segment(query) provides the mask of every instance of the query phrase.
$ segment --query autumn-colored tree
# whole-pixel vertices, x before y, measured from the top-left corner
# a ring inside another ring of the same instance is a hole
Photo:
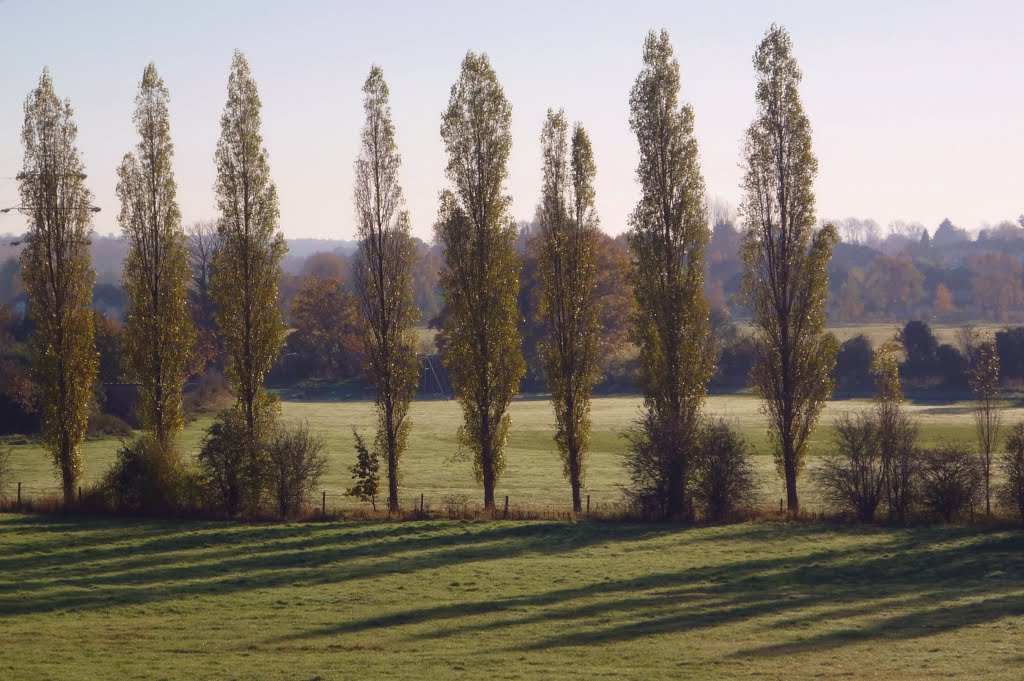
[[[276,402],[263,388],[264,377],[274,364],[284,343],[286,330],[277,301],[277,290],[282,261],[287,249],[283,236],[278,229],[279,215],[277,191],[270,177],[269,163],[260,132],[260,101],[247,59],[236,50],[228,83],[228,97],[221,120],[221,133],[216,152],[219,249],[215,253],[210,288],[226,356],[226,370],[245,426],[247,457],[254,460],[260,455],[262,443],[277,412]]]
[[[872,313],[879,316],[905,318],[912,316],[915,308],[922,299],[924,278],[909,258],[879,255],[870,262],[865,273],[864,290],[865,303]]]
[[[169,94],[154,65],[150,63],[144,71],[136,101],[134,120],[140,139],[134,153],[126,154],[118,170],[117,193],[121,203],[119,219],[129,251],[124,263],[123,284],[129,298],[125,338],[129,359],[140,387],[142,426],[151,431],[162,449],[167,450],[184,423],[181,405],[184,382],[188,376],[190,353],[183,349],[193,347],[194,331],[189,315],[187,295],[190,276],[187,247],[177,202],[168,111]]]
[[[130,378],[131,369],[129,365],[126,349],[127,341],[125,330],[122,325],[113,317],[105,313],[93,310],[94,341],[98,358],[98,370],[97,377],[100,383],[120,383]]]
[[[189,291],[190,309],[194,332],[194,339],[189,367],[189,375],[203,374],[209,367],[217,362],[222,349],[216,326],[214,303],[210,294],[210,281],[212,276],[214,256],[220,245],[217,222],[213,220],[205,220],[192,223],[186,227],[188,257],[192,275],[192,283]]]
[[[1000,374],[999,357],[994,340],[987,340],[978,345],[968,372],[969,383],[974,399],[974,407],[973,412],[980,457],[980,465],[985,492],[986,514],[991,514],[991,479],[994,456],[1002,421],[1002,410],[999,402],[1000,386]]]
[[[1018,307],[1024,304],[1024,287],[1022,287],[1022,274],[1024,268],[1015,257],[1007,253],[987,253],[970,259],[969,266],[973,274],[971,282],[974,299],[983,312],[993,321],[1008,322],[1010,310]]]
[[[863,293],[865,274],[859,267],[851,267],[847,273],[846,280],[843,285],[839,296],[838,305],[839,316],[844,321],[853,322],[862,320],[865,312],[864,293]]]
[[[829,223],[816,231],[813,181],[817,173],[817,161],[812,152],[810,124],[803,110],[798,89],[802,75],[792,52],[792,41],[785,29],[773,24],[755,52],[757,116],[747,132],[743,153],[745,198],[741,207],[747,226],[743,251],[745,270],[743,290],[752,312],[757,355],[752,379],[770,422],[769,434],[780,471],[784,475],[789,511],[798,511],[797,478],[807,454],[808,440],[834,384],[830,376],[839,344],[825,329],[824,305],[827,296],[828,264],[838,233]]]
[[[355,199],[359,247],[354,263],[354,287],[360,312],[358,325],[369,376],[376,390],[377,428],[374,446],[387,465],[389,513],[399,511],[400,458],[407,445],[411,422],[408,418],[409,407],[418,385],[419,362],[415,327],[420,317],[414,303],[412,273],[417,251],[410,235],[409,219],[398,177],[401,160],[397,149],[389,101],[389,91],[380,68],[374,65],[363,87],[365,121],[361,137],[361,149],[355,165]]]
[[[30,341],[38,399],[42,409],[43,441],[59,472],[65,504],[73,504],[75,488],[82,471],[81,443],[85,435],[98,359],[94,343],[93,313],[90,307],[95,275],[88,246],[92,235],[91,194],[85,187],[84,168],[76,146],[77,130],[70,102],[57,99],[49,72],[44,70],[37,86],[25,99],[22,138],[24,149],[23,169],[18,176],[22,212],[27,216],[29,228],[21,258],[23,282],[28,296],[28,312],[36,327]]]
[[[634,340],[640,351],[639,382],[644,395],[644,412],[639,422],[641,447],[634,447],[627,459],[635,494],[645,494],[648,502],[672,517],[692,516],[690,483],[699,445],[700,416],[715,361],[708,304],[703,295],[704,251],[709,235],[704,190],[691,105],[679,103],[680,74],[667,31],[649,33],[644,44],[643,66],[630,95],[630,124],[638,142],[640,157],[636,172],[642,195],[630,218],[629,239],[633,264],[633,284],[637,305],[633,320]],[[650,481],[655,481],[656,490],[644,491]],[[643,450],[654,456],[636,456]]]
[[[444,362],[465,418],[459,434],[461,452],[472,453],[476,477],[483,482],[485,508],[494,509],[494,488],[505,466],[505,446],[511,423],[508,408],[525,370],[517,327],[517,305],[519,262],[515,249],[516,229],[509,215],[510,197],[503,193],[511,144],[511,108],[487,56],[468,52],[463,62],[460,77],[452,87],[449,105],[442,118],[441,134],[448,156],[446,174],[453,188],[442,192],[435,239],[443,245],[445,265],[440,277],[447,307],[443,331],[445,337]]]
[[[348,285],[352,277],[352,266],[349,258],[334,252],[317,252],[308,256],[303,263],[301,271],[302,278],[313,277],[324,279],[337,279]]]
[[[598,355],[606,362],[616,354],[621,352],[629,346],[631,337],[630,322],[635,309],[635,299],[632,283],[632,265],[626,233],[614,238],[599,231],[596,240],[596,271],[595,296],[599,313],[599,325],[601,337],[601,350]]]
[[[539,228],[538,268],[541,282],[539,315],[545,322],[547,333],[541,345],[548,387],[551,393],[556,425],[555,439],[563,464],[563,471],[570,483],[574,512],[582,511],[581,494],[590,442],[590,402],[593,386],[599,375],[599,312],[595,295],[598,220],[594,204],[595,199],[594,180],[596,168],[588,135],[580,124],[574,125],[570,144],[568,124],[563,113],[549,110],[541,134],[543,173],[541,199],[537,212]]]
[[[939,318],[948,318],[956,312],[956,306],[952,295],[945,283],[939,283],[936,289],[932,310],[934,315]]]
[[[307,278],[292,303],[290,318],[293,331],[288,338],[288,348],[313,356],[325,365],[326,375],[333,378],[354,375],[358,370],[358,356],[361,344],[359,339],[357,315],[357,302],[354,296],[346,291],[340,279]]]
[[[414,291],[414,299],[423,319],[429,321],[439,314],[443,305],[443,301],[440,290],[439,277],[441,266],[441,248],[435,244],[428,244],[419,239],[413,238],[417,251],[417,255],[412,272]]]

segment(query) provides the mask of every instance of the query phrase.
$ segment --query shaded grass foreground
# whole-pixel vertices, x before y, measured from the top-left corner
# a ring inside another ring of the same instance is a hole
[[[756,523],[695,528],[617,523],[505,522],[340,523],[275,525],[0,515],[0,678],[325,679],[372,678],[739,678],[1020,678],[1024,658],[1024,531],[1008,527],[891,529],[815,524]]]

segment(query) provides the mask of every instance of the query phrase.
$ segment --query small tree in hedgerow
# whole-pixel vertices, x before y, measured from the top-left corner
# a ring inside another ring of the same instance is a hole
[[[570,483],[574,512],[582,512],[582,488],[590,438],[590,402],[593,386],[599,375],[598,356],[600,341],[599,308],[595,297],[598,224],[594,206],[595,194],[593,183],[596,170],[589,138],[578,123],[572,133],[571,152],[567,143],[568,126],[563,113],[549,110],[542,132],[543,176],[542,196],[537,215],[540,231],[537,263],[541,281],[539,316],[547,327],[547,335],[541,342],[541,352],[554,408],[556,424],[555,440],[562,458],[564,472]]]
[[[999,358],[994,341],[988,340],[977,346],[972,363],[968,372],[968,380],[974,399],[973,414],[979,449],[979,459],[984,490],[987,516],[991,514],[991,482],[994,456],[998,441],[1002,418],[1002,411],[999,404],[1000,384],[1000,371]]]
[[[409,219],[398,177],[400,159],[395,141],[389,101],[389,93],[381,68],[374,66],[364,85],[364,110],[366,118],[361,138],[361,151],[356,163],[355,197],[359,246],[353,266],[355,290],[360,309],[359,326],[368,374],[376,389],[377,429],[374,445],[387,465],[389,513],[399,511],[400,458],[406,447],[411,424],[407,413],[418,385],[419,361],[416,351],[417,336],[414,328],[420,316],[415,305],[412,274],[416,258],[416,248],[410,235]]]
[[[692,106],[679,103],[680,73],[667,32],[649,33],[644,46],[644,65],[630,95],[630,123],[639,145],[640,159],[636,170],[642,195],[630,218],[631,228],[628,234],[632,254],[634,293],[637,305],[633,321],[634,339],[639,348],[639,381],[644,397],[644,411],[625,462],[632,480],[631,497],[649,512],[660,509],[670,517],[692,517],[691,480],[700,444],[700,418],[715,360],[708,304],[703,294],[704,251],[709,235],[703,179],[700,169]]]
[[[810,123],[803,109],[798,88],[802,75],[792,52],[792,42],[786,30],[773,24],[755,52],[757,115],[747,132],[743,155],[744,177],[742,211],[747,228],[742,253],[745,271],[742,290],[752,312],[756,352],[752,381],[769,419],[769,437],[786,488],[788,509],[793,513],[800,508],[796,482],[807,456],[809,438],[833,389],[832,372],[839,344],[835,337],[825,331],[825,306],[832,246],[838,242],[838,235],[831,223],[816,229],[814,182],[818,166],[812,151]]]
[[[915,483],[918,472],[918,458],[916,449],[917,427],[903,412],[902,405],[904,399],[899,376],[899,358],[900,344],[893,339],[885,343],[873,353],[870,370],[875,386],[875,424],[878,430],[878,445],[881,454],[884,476],[885,500],[891,517],[905,523],[912,507]]]
[[[465,419],[459,432],[460,452],[472,455],[476,476],[484,485],[484,508],[493,510],[496,484],[505,466],[505,447],[511,423],[508,407],[526,370],[518,327],[519,260],[515,250],[516,228],[509,214],[510,197],[504,193],[511,142],[511,107],[486,54],[467,53],[459,79],[452,87],[449,105],[442,119],[441,135],[448,153],[446,174],[453,188],[442,192],[435,238],[443,248],[444,264],[440,278],[446,304],[444,362]]]
[[[380,490],[379,465],[379,456],[377,450],[369,448],[360,434],[353,428],[354,444],[357,455],[356,463],[349,468],[355,483],[346,493],[363,501],[370,501],[376,511],[376,497]]]

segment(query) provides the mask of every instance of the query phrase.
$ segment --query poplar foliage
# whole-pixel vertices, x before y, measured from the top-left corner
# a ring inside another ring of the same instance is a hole
[[[1000,363],[995,341],[987,340],[977,347],[972,363],[968,370],[968,380],[975,402],[973,413],[979,449],[980,466],[984,487],[986,507],[986,514],[991,515],[991,483],[994,455],[998,444],[1000,431],[1002,424],[1002,409],[999,403],[1000,383]]]
[[[168,112],[169,92],[151,62],[145,69],[136,100],[134,120],[140,140],[134,153],[126,154],[118,170],[117,194],[121,204],[119,219],[129,250],[124,263],[123,284],[129,299],[124,335],[130,363],[140,386],[142,423],[165,451],[184,424],[181,402],[184,383],[188,376],[194,334],[187,299],[190,276],[187,246],[176,196],[176,184],[172,167],[173,155]]]
[[[807,455],[808,443],[821,412],[834,387],[829,374],[834,366],[839,342],[825,330],[824,307],[827,295],[827,266],[838,237],[832,224],[815,230],[815,201],[812,184],[819,168],[811,148],[811,127],[802,107],[798,89],[802,75],[792,52],[791,38],[784,29],[773,24],[754,54],[757,114],[747,133],[741,159],[744,171],[741,211],[746,224],[742,253],[745,269],[742,291],[752,311],[756,352],[752,381],[769,421],[769,434],[777,464],[785,480],[789,511],[799,509],[796,481]]]
[[[94,342],[94,324],[91,303],[95,275],[88,246],[92,233],[91,194],[84,185],[84,168],[76,145],[77,131],[70,102],[57,99],[49,72],[44,70],[37,86],[25,100],[22,139],[24,149],[23,170],[18,176],[22,212],[28,217],[29,228],[21,258],[22,275],[28,298],[28,313],[35,326],[30,342],[35,380],[42,412],[42,439],[47,450],[52,454],[61,481],[65,504],[72,504],[82,470],[81,443],[86,433],[94,382],[98,369],[98,356]]]
[[[355,163],[355,200],[359,246],[353,269],[354,283],[360,311],[358,326],[368,374],[376,389],[377,430],[374,445],[378,456],[387,463],[389,512],[399,511],[400,458],[407,445],[411,422],[408,417],[409,407],[418,386],[419,363],[416,351],[417,337],[415,327],[420,317],[414,301],[412,272],[417,254],[410,233],[409,218],[398,176],[401,160],[397,149],[389,102],[389,91],[380,68],[374,65],[363,87],[365,122],[362,132],[360,153]]]
[[[261,382],[276,360],[285,340],[286,329],[278,303],[277,292],[282,260],[288,248],[279,229],[278,193],[271,179],[267,153],[260,132],[260,99],[247,60],[236,50],[228,82],[228,97],[221,120],[221,133],[215,156],[219,246],[214,255],[210,285],[211,297],[216,306],[216,319],[224,345],[226,371],[245,425],[249,454],[255,458],[277,412],[276,402],[265,391]]]
[[[539,344],[557,421],[555,439],[572,492],[574,512],[582,511],[581,493],[590,443],[590,403],[593,387],[599,376],[600,323],[598,302],[596,298],[596,260],[598,221],[594,205],[596,168],[589,138],[581,124],[574,127],[570,146],[567,142],[568,126],[563,112],[549,110],[541,135],[543,162],[542,198],[537,211],[539,230],[538,269],[540,277],[540,297],[539,314],[548,329],[547,337]]]
[[[435,238],[442,246],[445,263],[440,276],[446,306],[444,362],[465,418],[459,433],[460,453],[472,455],[476,477],[483,483],[485,508],[494,508],[494,487],[505,467],[504,452],[511,421],[507,410],[525,370],[518,327],[518,296],[520,264],[515,250],[516,230],[509,213],[511,198],[503,192],[511,143],[511,108],[487,56],[468,52],[463,62],[460,77],[452,88],[448,107],[442,117],[441,135],[448,154],[446,173],[452,187],[442,192]]]
[[[691,105],[679,103],[680,74],[667,31],[650,32],[645,40],[643,66],[630,96],[630,124],[639,145],[640,159],[636,170],[642,196],[630,218],[629,240],[633,263],[633,284],[637,305],[633,320],[633,331],[640,357],[639,380],[644,396],[644,413],[640,422],[640,447],[648,455],[627,460],[635,488],[654,483],[655,504],[674,517],[689,513],[689,484],[699,446],[700,418],[715,360],[707,300],[703,296],[704,250],[709,236],[704,187]]]

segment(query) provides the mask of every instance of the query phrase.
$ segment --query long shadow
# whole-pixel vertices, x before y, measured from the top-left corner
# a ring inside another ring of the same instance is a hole
[[[365,523],[337,525],[302,525],[265,528],[215,527],[197,537],[190,531],[180,536],[166,536],[143,542],[141,547],[128,543],[107,548],[80,544],[64,555],[63,568],[52,565],[43,574],[30,570],[27,581],[16,570],[2,573],[12,578],[7,585],[0,581],[0,616],[145,603],[175,598],[181,595],[220,594],[292,584],[319,584],[400,574],[482,560],[493,560],[530,553],[549,554],[573,551],[600,543],[635,540],[680,530],[666,526],[591,525],[564,523],[434,523]],[[209,556],[201,551],[189,562],[174,554],[198,550],[197,546],[214,546]],[[261,542],[249,543],[247,530],[262,538]],[[17,542],[7,542],[9,549],[17,551]],[[21,560],[31,563],[34,557],[25,555]]]
[[[511,648],[518,651],[601,645],[772,617],[775,643],[738,652],[736,657],[787,655],[875,639],[910,639],[1024,614],[1024,532],[997,527],[893,529],[762,523],[691,531],[666,525],[482,522],[362,523],[249,526],[241,524],[35,518],[0,521],[0,542],[6,554],[0,561],[0,618],[73,609],[98,609],[161,602],[186,596],[215,595],[279,587],[333,584],[532,555],[567,555],[596,546],[621,545],[621,549],[661,550],[662,545],[692,546],[697,557],[706,542],[744,542],[765,552],[733,560],[612,580],[596,574],[590,583],[491,600],[468,599],[383,614],[296,633],[279,640],[312,639],[396,628],[412,639],[439,639],[569,620],[572,627],[533,627],[543,635]],[[798,548],[796,555],[773,555],[771,546]],[[827,632],[806,637],[809,624],[829,627]],[[859,540],[838,546],[831,540],[845,537]],[[802,641],[786,641],[790,632],[799,632]],[[498,613],[501,618],[474,617]]]
[[[907,638],[931,633],[936,629],[928,611],[949,607],[958,614],[944,620],[944,625],[954,628],[1019,613],[1023,594],[1010,592],[1024,590],[1024,533],[998,530],[944,528],[938,530],[890,531],[876,544],[839,550],[826,548],[793,558],[760,558],[654,574],[491,601],[476,600],[401,611],[294,634],[282,640],[336,636],[376,629],[431,624],[429,630],[409,633],[412,639],[437,639],[561,620],[575,622],[571,629],[512,650],[532,650],[599,645],[649,636],[718,626],[769,615],[823,608],[822,612],[807,617],[807,621],[874,615],[895,605],[912,610],[864,637],[846,636],[851,641],[894,632]],[[742,530],[752,538],[778,539],[780,532],[791,540],[813,539],[815,529],[760,525]],[[595,629],[589,622],[603,622],[628,616],[628,623]],[[482,622],[465,622],[463,618],[502,613],[501,617]],[[959,606],[956,602],[968,596],[989,598],[978,604]],[[844,641],[843,634],[822,638],[822,648]],[[987,578],[995,569],[1004,575],[998,584]],[[777,655],[792,652],[785,646],[777,646]],[[814,645],[813,640],[798,644],[806,648]],[[852,529],[851,533],[864,534],[872,531]],[[786,626],[800,626],[797,620]]]

